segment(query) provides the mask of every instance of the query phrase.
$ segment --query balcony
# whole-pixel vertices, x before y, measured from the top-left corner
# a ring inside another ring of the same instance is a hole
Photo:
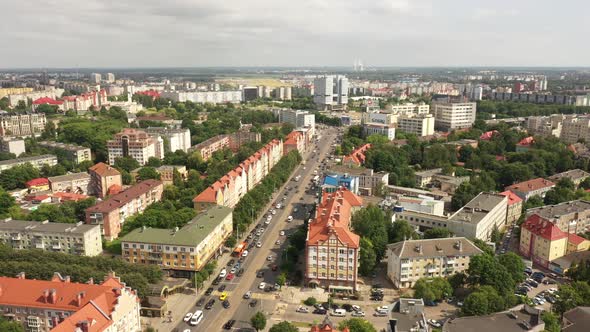
[[[57,250],[61,250],[62,248],[61,244],[59,243],[55,244],[53,244],[52,247],[52,249]]]
[[[438,272],[438,268],[434,267],[428,267],[427,270],[428,273],[433,273]]]
[[[446,264],[450,265],[455,264],[455,260],[453,259],[449,260],[448,261],[447,259]]]
[[[36,249],[45,249],[44,243],[36,243],[35,246]]]
[[[19,234],[15,234],[17,235],[12,235],[11,238],[12,241],[18,241],[22,240],[21,235]]]

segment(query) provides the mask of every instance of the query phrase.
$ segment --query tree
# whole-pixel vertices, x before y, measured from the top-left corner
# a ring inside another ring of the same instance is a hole
[[[251,324],[253,328],[257,331],[263,330],[266,326],[266,324],[267,320],[265,316],[262,312],[258,311],[256,314],[251,317]]]
[[[498,259],[499,263],[505,267],[507,271],[511,274],[513,280],[517,283],[523,282],[525,278],[524,275],[525,265],[521,257],[516,254],[512,252],[508,252],[499,256]]]
[[[390,222],[388,222],[383,211],[378,207],[372,204],[360,210],[353,215],[352,221],[352,225],[356,233],[362,237],[368,239],[372,245],[373,251],[376,256],[374,265],[383,257],[388,243],[388,237],[387,233]]]
[[[449,296],[454,292],[448,280],[439,276],[434,278],[422,278],[417,281],[413,287],[415,291],[413,295],[417,298],[422,298],[426,301],[439,301]]]
[[[160,167],[162,165],[162,161],[158,158],[154,157],[149,157],[148,162],[147,160],[146,166],[155,167]]]
[[[451,237],[452,233],[446,228],[438,227],[437,227],[426,230],[424,234],[424,239],[428,239],[445,238]]]
[[[561,328],[559,318],[556,314],[551,312],[545,311],[543,311],[541,317],[545,324],[545,326],[544,330],[548,332],[560,332]]]
[[[375,328],[371,323],[364,319],[358,318],[351,318],[341,322],[338,326],[339,329],[342,330],[347,327],[350,331],[351,332],[378,332]]]
[[[484,315],[489,313],[489,305],[487,295],[481,292],[473,292],[465,299],[464,304],[462,308],[462,313],[469,316],[473,315],[476,316]]]
[[[495,289],[499,294],[504,295],[511,294],[515,288],[516,284],[511,275],[507,270],[506,267],[501,264],[491,255],[483,254],[485,255],[477,255],[472,257],[467,271],[468,275],[467,282],[473,286],[483,286],[488,285]]]
[[[377,263],[377,256],[375,252],[374,247],[371,241],[367,238],[361,236],[360,245],[360,254],[358,271],[361,275],[366,276],[370,275],[373,271],[375,266]]]
[[[283,272],[277,277],[276,282],[279,286],[284,286],[286,283],[287,277],[285,272]]]
[[[115,162],[114,167],[123,170],[130,172],[140,167],[140,165],[138,161],[131,157],[117,157],[116,159],[115,157]]]
[[[490,241],[494,243],[498,244],[500,243],[502,239],[502,235],[496,225],[494,225],[490,236]]]
[[[274,325],[270,328],[269,332],[298,332],[299,330],[298,328],[289,322],[285,321],[279,323]]]
[[[313,297],[308,297],[304,302],[305,305],[310,306],[315,306],[313,305],[317,304],[317,299]]]
[[[5,318],[0,318],[0,331],[7,332],[25,332],[23,325],[19,322],[15,321],[10,321],[3,319]]]
[[[13,197],[0,187],[0,218],[5,217],[9,210],[12,206],[15,206],[15,201],[14,197]]]
[[[160,175],[155,168],[151,167],[141,167],[137,173],[138,175],[138,181],[142,181],[144,180],[151,179],[160,180],[161,176]]]
[[[416,237],[416,233],[411,225],[407,221],[403,220],[399,220],[394,222],[392,227],[389,232],[389,243],[393,243],[402,241],[406,239],[411,239]]]

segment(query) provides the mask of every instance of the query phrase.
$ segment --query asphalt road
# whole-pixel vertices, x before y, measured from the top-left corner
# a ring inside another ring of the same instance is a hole
[[[284,185],[282,190],[273,196],[272,204],[286,196],[283,209],[276,209],[276,213],[273,217],[270,225],[265,225],[266,230],[261,236],[259,240],[263,245],[259,248],[253,247],[241,266],[245,270],[242,277],[237,277],[230,281],[224,281],[216,286],[210,285],[216,289],[210,296],[203,296],[206,286],[195,299],[205,298],[205,303],[210,299],[215,299],[215,305],[209,311],[202,308],[193,307],[193,311],[198,309],[204,311],[204,320],[196,326],[192,327],[182,321],[175,327],[180,331],[221,331],[228,320],[235,319],[236,323],[233,329],[245,327],[250,327],[250,318],[256,311],[272,312],[276,303],[275,292],[266,292],[258,289],[258,285],[263,281],[269,285],[274,285],[276,278],[280,272],[271,270],[270,265],[275,264],[280,265],[281,256],[285,247],[286,236],[279,236],[280,231],[284,229],[287,234],[303,223],[303,217],[305,210],[302,206],[303,203],[312,203],[315,197],[305,192],[305,188],[315,176],[313,172],[320,164],[323,158],[331,152],[333,141],[337,135],[337,130],[329,128],[319,133],[322,137],[317,145],[319,149],[313,154],[315,142],[304,157],[305,165],[300,165],[293,173],[292,179],[299,174],[301,178],[298,182],[290,181]],[[225,284],[229,302],[231,306],[227,310],[222,307],[217,288]],[[255,308],[248,305],[250,301],[241,298],[248,291],[252,291],[254,299],[259,300]],[[221,258],[219,270],[225,266],[228,259]],[[264,270],[264,278],[257,278],[256,273],[260,270]],[[288,215],[293,215],[295,219],[291,223],[286,222]],[[293,208],[298,207],[298,212],[294,215]],[[258,222],[264,224],[263,215]],[[267,260],[267,256],[272,256],[272,261]],[[274,243],[280,239],[280,246]],[[292,187],[286,191],[285,187]],[[270,204],[266,212],[270,210]],[[318,169],[318,174],[322,173]]]

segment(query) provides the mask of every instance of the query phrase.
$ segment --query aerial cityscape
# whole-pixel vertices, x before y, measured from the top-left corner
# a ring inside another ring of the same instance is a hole
[[[2,35],[6,46],[0,57],[0,311],[0,332],[190,332],[205,331],[308,332],[590,332],[590,49],[584,41],[589,4],[578,2],[573,10],[546,1],[496,2],[379,0],[369,4],[323,1],[128,1],[120,3],[57,1],[3,4]]]

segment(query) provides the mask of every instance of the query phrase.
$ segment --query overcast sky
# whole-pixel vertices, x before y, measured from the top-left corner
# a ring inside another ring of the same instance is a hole
[[[493,0],[163,0],[7,0],[2,3],[2,17],[0,21],[0,68],[23,67],[110,67],[259,66],[351,66],[358,57],[368,66],[590,66],[589,18],[590,0]]]

